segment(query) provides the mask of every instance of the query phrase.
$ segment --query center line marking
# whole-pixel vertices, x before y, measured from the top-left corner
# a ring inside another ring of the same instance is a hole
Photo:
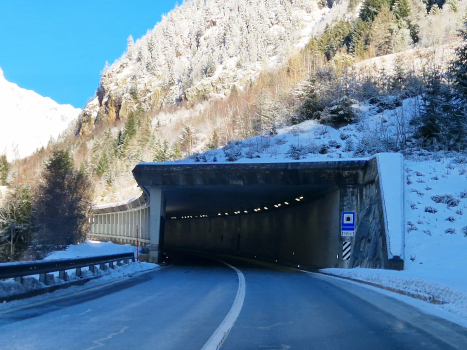
[[[215,350],[220,349],[224,341],[227,337],[230,331],[238,317],[241,311],[244,302],[246,287],[245,279],[243,274],[240,270],[229,264],[225,262],[221,261],[223,263],[236,271],[238,276],[239,282],[238,288],[237,292],[236,297],[231,308],[229,312],[222,322],[206,343],[201,350]]]

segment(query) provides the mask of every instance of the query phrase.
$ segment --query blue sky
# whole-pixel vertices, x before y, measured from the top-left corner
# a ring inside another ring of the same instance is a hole
[[[0,66],[7,80],[27,89],[33,90],[43,96],[49,97],[61,104],[67,103],[82,109],[89,98],[93,97],[106,61],[111,64],[126,51],[126,40],[130,34],[136,41],[161,20],[161,15],[167,13],[175,7],[176,1],[170,0],[163,1],[153,0],[96,0],[62,1],[52,0],[41,1],[35,0],[0,0]]]

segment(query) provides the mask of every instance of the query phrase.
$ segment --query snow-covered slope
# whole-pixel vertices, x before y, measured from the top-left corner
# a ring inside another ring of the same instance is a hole
[[[58,137],[69,125],[73,121],[77,118],[81,110],[75,108],[70,105],[62,105],[58,104],[48,97],[41,96],[33,91],[20,88],[16,84],[9,82],[4,78],[2,70],[0,68],[0,154],[6,151],[7,156],[10,161],[16,157],[22,158],[29,155],[42,146],[46,146],[50,139]]]
[[[331,8],[320,8],[317,1],[291,0],[286,2],[259,0],[195,0],[186,2],[173,10],[147,34],[135,42],[129,37],[127,52],[111,66],[105,67],[96,96],[85,108],[81,132],[85,133],[91,130],[96,119],[124,119],[137,105],[144,110],[153,110],[185,100],[195,103],[208,99],[228,96],[232,90],[240,89],[256,79],[262,70],[274,68],[286,62],[290,55],[306,45],[312,36],[323,33],[326,24],[337,18],[342,18],[346,15],[348,1],[344,0]]]

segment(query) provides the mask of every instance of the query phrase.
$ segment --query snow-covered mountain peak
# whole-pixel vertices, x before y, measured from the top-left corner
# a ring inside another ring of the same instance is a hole
[[[57,138],[79,115],[81,110],[69,105],[60,105],[48,97],[44,97],[33,91],[21,88],[15,84],[7,81],[3,76],[3,72],[0,68],[0,154],[6,153],[9,160],[26,157],[42,146],[46,146],[51,138]]]

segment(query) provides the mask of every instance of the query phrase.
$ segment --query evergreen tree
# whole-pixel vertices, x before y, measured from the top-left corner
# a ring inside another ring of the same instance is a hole
[[[391,6],[391,0],[365,0],[364,2],[359,16],[363,21],[367,22],[371,22],[375,19],[378,14],[382,9],[384,7],[390,8]]]
[[[423,103],[420,113],[420,122],[418,128],[418,134],[422,139],[424,146],[429,148],[439,144],[450,150],[458,150],[465,149],[466,145],[467,129],[467,118],[462,104],[460,104],[455,100],[444,74],[440,70],[435,68],[427,74],[425,91],[422,96]]]
[[[392,11],[397,19],[399,20],[407,18],[409,16],[411,8],[409,0],[395,0],[393,5],[392,6]]]
[[[14,261],[19,260],[23,251],[29,247],[32,229],[31,218],[33,210],[33,191],[29,185],[21,185],[13,190],[7,197],[4,206],[0,207],[0,262]]]
[[[213,130],[209,138],[207,145],[206,144],[207,149],[212,150],[217,149],[219,146],[219,139],[218,134],[216,129],[213,129]]]
[[[354,55],[359,57],[363,57],[370,43],[370,25],[366,22],[359,18],[354,22],[350,36],[351,36],[351,43],[349,49]]]
[[[464,25],[460,32],[461,37],[462,41],[461,45],[455,50],[456,57],[453,61],[450,68],[451,74],[452,72],[454,86],[459,95],[463,102],[463,103],[467,103],[467,15],[464,19]]]
[[[188,153],[190,156],[192,153],[193,146],[194,140],[194,133],[192,129],[189,125],[185,125],[181,134],[179,137],[179,142],[181,149]]]
[[[127,39],[127,53],[128,59],[132,60],[134,59],[134,55],[135,47],[133,37],[130,35]]]
[[[37,234],[36,238],[39,243],[58,245],[66,245],[79,243],[85,240],[88,226],[88,218],[91,210],[92,198],[92,187],[87,175],[82,171],[77,171],[73,169],[73,161],[69,152],[64,150],[56,150],[46,164],[43,172],[42,179],[37,191],[34,218],[37,228]]]
[[[375,53],[379,56],[393,53],[396,43],[395,43],[398,30],[398,24],[394,15],[390,10],[389,7],[383,6],[378,14],[374,19],[371,36],[371,43],[375,50]]]
[[[301,88],[298,92],[297,97],[304,102],[303,103],[300,108],[299,113],[301,117],[301,120],[314,119],[319,119],[319,112],[323,109],[319,102],[319,95],[316,86],[316,80],[314,76],[308,78]]]
[[[0,184],[1,186],[5,186],[7,185],[7,181],[10,168],[10,165],[5,154],[1,155],[0,156]]]

